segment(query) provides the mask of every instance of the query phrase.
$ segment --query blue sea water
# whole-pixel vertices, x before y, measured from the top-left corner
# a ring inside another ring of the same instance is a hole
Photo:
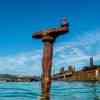
[[[51,99],[49,100],[100,100],[100,84],[99,82],[93,83],[95,82],[67,82],[55,81],[57,82],[53,82],[52,84],[50,96]],[[0,85],[0,100],[39,100],[39,96],[41,95],[41,92],[40,88],[41,90],[40,82],[35,82],[29,83],[21,82],[23,83],[19,82],[19,83],[14,82],[10,82],[6,83],[7,82],[1,82]]]

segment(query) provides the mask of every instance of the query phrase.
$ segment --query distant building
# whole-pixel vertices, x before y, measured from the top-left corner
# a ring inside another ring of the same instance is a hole
[[[61,67],[60,69],[60,73],[64,73],[64,67]]]
[[[93,57],[90,57],[90,66],[93,67],[94,65],[93,61]]]
[[[75,67],[71,65],[68,66],[68,71],[71,72],[75,72]]]

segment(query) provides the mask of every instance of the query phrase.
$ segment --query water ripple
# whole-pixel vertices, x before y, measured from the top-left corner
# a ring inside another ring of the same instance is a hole
[[[52,85],[50,94],[51,98],[50,100],[100,100],[100,83],[97,83],[93,84],[95,83],[81,82],[70,82],[72,83],[66,82],[54,82]],[[26,83],[28,84],[20,83],[6,83],[0,84],[0,100],[38,100],[37,98],[41,95],[40,86],[40,85],[41,84],[33,82],[35,83]]]

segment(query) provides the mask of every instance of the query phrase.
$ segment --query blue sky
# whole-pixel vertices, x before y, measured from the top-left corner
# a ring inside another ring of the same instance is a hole
[[[65,35],[58,38],[54,46],[54,51],[53,70],[54,70],[58,71],[60,67],[65,67],[67,70],[67,66],[71,64],[76,66],[77,70],[78,69],[85,65],[89,64],[88,60],[90,56],[94,56],[94,60],[96,64],[99,64],[100,52],[100,21],[99,22],[100,14],[99,12],[100,8],[100,1],[98,0],[0,0],[0,73],[24,74],[40,74],[41,66],[41,62],[42,48],[43,44],[39,41],[34,39],[32,39],[32,32],[35,32],[50,27],[54,27],[58,25],[59,25],[60,20],[63,16],[67,16],[70,25],[70,29],[69,33]],[[37,63],[37,59],[39,59],[38,61]]]

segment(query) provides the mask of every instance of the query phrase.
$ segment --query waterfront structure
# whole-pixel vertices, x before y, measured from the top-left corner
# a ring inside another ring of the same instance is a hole
[[[93,62],[93,58],[94,57],[90,58],[90,66],[84,66],[83,69],[82,69],[79,71],[75,71],[74,67],[68,67],[68,70],[64,70],[63,73],[59,73],[61,72],[54,74],[52,78],[55,80],[68,80],[73,81],[73,80],[77,81],[75,80],[82,81],[100,81],[100,66],[98,65],[94,65]]]
[[[33,33],[32,37],[38,39],[42,40],[42,41],[44,45],[43,52],[42,67],[42,80],[41,84],[42,90],[42,94],[43,100],[49,100],[49,94],[51,83],[51,72],[52,64],[53,50],[53,44],[58,36],[65,34],[67,31],[68,33],[68,23],[65,17],[61,22],[61,23],[60,27],[56,28],[53,28],[38,32],[34,33]]]
[[[68,65],[68,70],[65,70],[63,66],[60,70],[61,71],[57,73],[52,76],[52,79],[55,80],[65,80],[67,76],[68,77],[73,76],[71,75],[75,72],[75,68],[74,67],[70,65],[69,67]]]

